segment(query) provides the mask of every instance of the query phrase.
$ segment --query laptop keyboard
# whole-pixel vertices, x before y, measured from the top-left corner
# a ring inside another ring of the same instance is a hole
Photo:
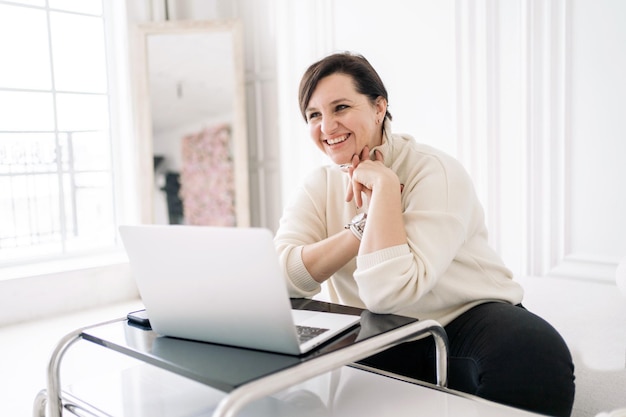
[[[301,326],[297,325],[296,328],[298,336],[299,341],[301,344],[308,341],[317,336],[329,330],[328,329],[315,327]]]

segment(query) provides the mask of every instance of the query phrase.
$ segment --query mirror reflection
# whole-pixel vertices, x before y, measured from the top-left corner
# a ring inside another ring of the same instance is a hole
[[[145,126],[149,133],[141,135],[150,142],[144,147],[151,159],[146,164],[152,172],[146,172],[145,187],[149,189],[151,206],[144,209],[148,223],[226,226],[247,225],[249,221],[244,104],[242,59],[238,38],[238,25],[206,22],[167,22],[141,26],[143,37],[146,99],[143,105],[146,116]]]

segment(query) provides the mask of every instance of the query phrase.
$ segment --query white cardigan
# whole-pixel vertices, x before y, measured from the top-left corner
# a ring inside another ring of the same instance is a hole
[[[394,171],[403,185],[402,198],[403,216],[407,234],[407,243],[358,257],[336,272],[327,282],[332,302],[365,308],[375,313],[393,313],[423,319],[434,319],[445,325],[472,307],[487,301],[498,301],[516,304],[522,302],[523,292],[497,254],[488,245],[484,214],[470,178],[460,163],[448,155],[431,147],[417,143],[411,136],[390,133],[390,123],[386,121],[382,145],[376,148],[382,152],[385,165]],[[309,297],[318,293],[322,287],[310,275],[303,264],[301,254],[303,246],[322,240],[344,230],[344,226],[358,213],[354,202],[344,202],[349,176],[333,165],[316,169],[297,191],[283,213],[275,239],[276,247],[286,276],[291,297]]]

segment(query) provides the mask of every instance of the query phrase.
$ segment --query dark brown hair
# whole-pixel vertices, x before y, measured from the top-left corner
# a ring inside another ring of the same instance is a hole
[[[320,80],[335,73],[340,73],[351,77],[357,92],[367,96],[373,105],[378,97],[382,97],[388,102],[388,96],[387,91],[380,77],[368,61],[361,55],[348,52],[343,52],[330,55],[316,62],[309,67],[304,74],[301,80],[299,90],[299,99],[300,111],[306,122],[306,109],[312,95]],[[391,114],[387,111],[385,117],[391,120],[392,118]]]

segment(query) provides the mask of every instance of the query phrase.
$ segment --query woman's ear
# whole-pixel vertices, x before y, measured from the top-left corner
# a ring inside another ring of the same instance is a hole
[[[377,116],[377,120],[384,121],[385,115],[386,117],[387,107],[387,102],[384,97],[380,96],[376,99],[376,100],[375,104]]]

